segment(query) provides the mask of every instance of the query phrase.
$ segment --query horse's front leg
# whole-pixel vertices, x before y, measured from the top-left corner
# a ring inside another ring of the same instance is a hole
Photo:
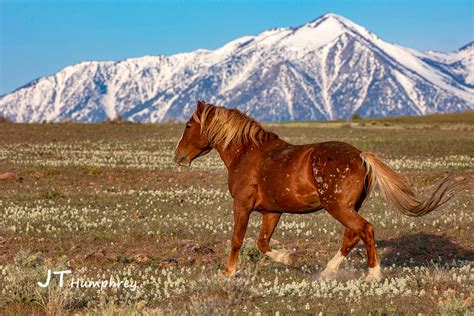
[[[275,229],[280,219],[281,213],[263,213],[262,224],[261,230],[259,236],[257,243],[258,248],[264,253],[270,257],[276,262],[282,263],[287,265],[291,264],[291,259],[290,255],[287,251],[283,250],[272,250],[269,245],[270,240]]]
[[[231,276],[235,274],[236,266],[238,258],[239,251],[242,245],[245,234],[248,224],[251,209],[243,207],[234,202],[233,213],[234,217],[234,221],[233,234],[231,242],[231,249],[226,268],[224,272],[224,276]]]

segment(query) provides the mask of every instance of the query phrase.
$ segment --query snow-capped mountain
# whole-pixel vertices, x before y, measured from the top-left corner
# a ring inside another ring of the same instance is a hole
[[[425,114],[436,112],[450,112],[474,109],[474,43],[469,44],[453,53],[423,52],[385,42],[369,31],[343,17],[333,14],[328,14],[299,27],[271,29],[255,36],[246,36],[230,42],[215,50],[201,50],[169,56],[148,56],[115,62],[85,62],[65,68],[52,76],[40,78],[0,98],[0,115],[16,122],[33,122],[70,120],[86,122],[94,122],[121,117],[126,120],[141,121],[186,120],[193,111],[197,100],[203,99],[213,103],[241,109],[258,119],[266,121],[315,120],[346,118],[355,113],[364,117]]]

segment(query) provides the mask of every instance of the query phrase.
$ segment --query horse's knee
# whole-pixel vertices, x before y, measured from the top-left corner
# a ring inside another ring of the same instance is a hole
[[[231,247],[232,251],[239,251],[243,243],[243,238],[235,237],[231,239]]]
[[[240,249],[243,243],[241,242],[232,242],[231,249],[234,252],[238,252]]]

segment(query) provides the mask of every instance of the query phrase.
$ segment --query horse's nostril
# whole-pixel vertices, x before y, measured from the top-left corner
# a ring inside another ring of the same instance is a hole
[[[178,153],[178,151],[175,155],[174,159],[175,163],[179,164],[180,163],[185,159],[185,155],[181,154],[183,153]]]

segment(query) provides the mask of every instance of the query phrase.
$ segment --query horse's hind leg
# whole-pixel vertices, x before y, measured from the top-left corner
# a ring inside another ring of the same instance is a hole
[[[351,231],[358,235],[363,241],[365,245],[367,253],[369,270],[366,280],[369,281],[376,281],[381,280],[382,276],[378,258],[377,257],[375,245],[374,230],[372,225],[363,218],[352,208],[345,208],[334,205],[325,209],[342,224]],[[338,256],[339,252],[334,259],[336,264],[340,260],[341,262],[344,257],[341,249],[340,258]],[[349,241],[347,245],[348,246],[352,245]]]
[[[330,277],[334,275],[338,270],[340,265],[344,259],[349,253],[357,244],[360,240],[360,236],[354,231],[347,227],[345,227],[341,248],[335,255],[328,263],[326,267],[321,273],[321,277]],[[358,212],[363,202],[366,197],[366,192],[364,191],[355,205],[355,210]]]
[[[340,265],[344,259],[360,240],[360,236],[357,233],[346,227],[344,233],[342,244],[340,249],[332,259],[328,262],[326,267],[321,273],[321,277],[329,277],[333,276],[337,272]]]
[[[269,245],[269,242],[274,231],[280,219],[281,213],[263,213],[262,224],[261,230],[258,238],[257,245],[260,250],[261,251],[270,257],[276,262],[279,262],[285,264],[291,264],[291,259],[289,253],[283,250],[272,250]]]

